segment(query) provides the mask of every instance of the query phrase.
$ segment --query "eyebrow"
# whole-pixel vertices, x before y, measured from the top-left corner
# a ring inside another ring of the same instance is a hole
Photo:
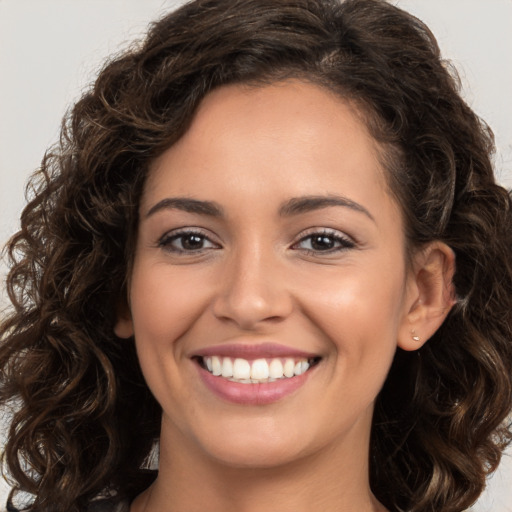
[[[223,209],[216,202],[192,199],[188,198],[177,197],[175,198],[167,198],[160,201],[152,207],[150,209],[146,215],[146,218],[151,216],[159,211],[167,209],[178,209],[186,212],[217,217],[223,217]]]
[[[280,216],[286,217],[309,212],[324,208],[335,206],[340,206],[349,208],[358,212],[362,213],[375,222],[374,218],[367,209],[358,203],[345,197],[337,195],[329,195],[325,196],[308,196],[293,198],[284,203],[279,210]]]
[[[362,213],[375,222],[374,218],[367,209],[358,203],[345,197],[337,195],[329,195],[327,196],[307,196],[292,198],[284,203],[279,210],[279,215],[283,217],[287,217],[335,206],[340,206],[349,208],[358,212]],[[181,197],[176,197],[172,198],[166,198],[160,201],[151,208],[146,215],[146,218],[162,210],[171,209],[178,209],[186,212],[216,217],[223,217],[224,213],[222,207],[215,202]]]

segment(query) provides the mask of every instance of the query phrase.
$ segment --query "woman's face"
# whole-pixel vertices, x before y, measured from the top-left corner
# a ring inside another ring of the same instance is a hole
[[[403,328],[412,301],[405,261],[404,230],[400,211],[388,191],[375,143],[349,104],[317,86],[300,82],[286,82],[264,87],[226,86],[205,97],[186,135],[153,163],[140,203],[140,225],[129,294],[130,315],[119,320],[115,331],[121,336],[135,335],[139,358],[148,385],[163,408],[162,443],[172,444],[173,450],[237,466],[273,466],[320,452],[358,457],[367,449],[374,401],[386,377],[395,352],[399,328]]]

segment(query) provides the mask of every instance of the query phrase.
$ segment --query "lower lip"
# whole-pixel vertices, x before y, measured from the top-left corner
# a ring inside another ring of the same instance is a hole
[[[263,383],[245,384],[233,382],[225,378],[213,375],[202,367],[198,366],[200,377],[208,389],[220,398],[232,403],[248,405],[262,405],[274,403],[293,393],[305,384],[309,376],[311,369],[303,374],[289,378],[280,379],[274,382]]]

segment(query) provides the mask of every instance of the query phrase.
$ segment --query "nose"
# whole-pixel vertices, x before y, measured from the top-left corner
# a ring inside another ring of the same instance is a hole
[[[243,330],[254,330],[264,325],[281,321],[288,317],[291,313],[293,308],[293,301],[288,289],[286,274],[276,255],[269,251],[254,247],[241,251],[227,260],[223,271],[219,277],[219,287],[212,306],[214,315],[220,320],[233,323]]]

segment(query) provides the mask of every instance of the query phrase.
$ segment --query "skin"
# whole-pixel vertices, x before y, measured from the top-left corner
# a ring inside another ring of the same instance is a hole
[[[388,189],[377,146],[350,103],[313,84],[291,81],[263,87],[231,86],[219,88],[204,99],[186,135],[153,163],[141,200],[139,232],[129,294],[129,310],[118,319],[116,334],[124,338],[134,335],[145,379],[163,409],[159,476],[154,485],[133,503],[132,512],[151,511],[312,511],[385,511],[372,494],[368,482],[368,449],[374,401],[385,380],[397,346],[409,351],[419,348],[441,324],[452,303],[450,286],[454,256],[446,246],[435,243],[416,252],[408,266],[401,212]],[[275,403],[263,405],[233,404],[214,395],[198,377],[198,366],[190,357],[198,350],[223,343],[256,344],[270,341],[316,354],[322,358],[302,387]],[[310,197],[342,197],[348,204],[328,205],[285,213],[281,210],[291,199]],[[171,197],[213,202],[223,211],[221,216],[189,211],[161,202]],[[190,229],[199,236],[197,250],[184,249],[185,238],[176,235]],[[326,234],[329,249],[312,245],[312,233]]]

